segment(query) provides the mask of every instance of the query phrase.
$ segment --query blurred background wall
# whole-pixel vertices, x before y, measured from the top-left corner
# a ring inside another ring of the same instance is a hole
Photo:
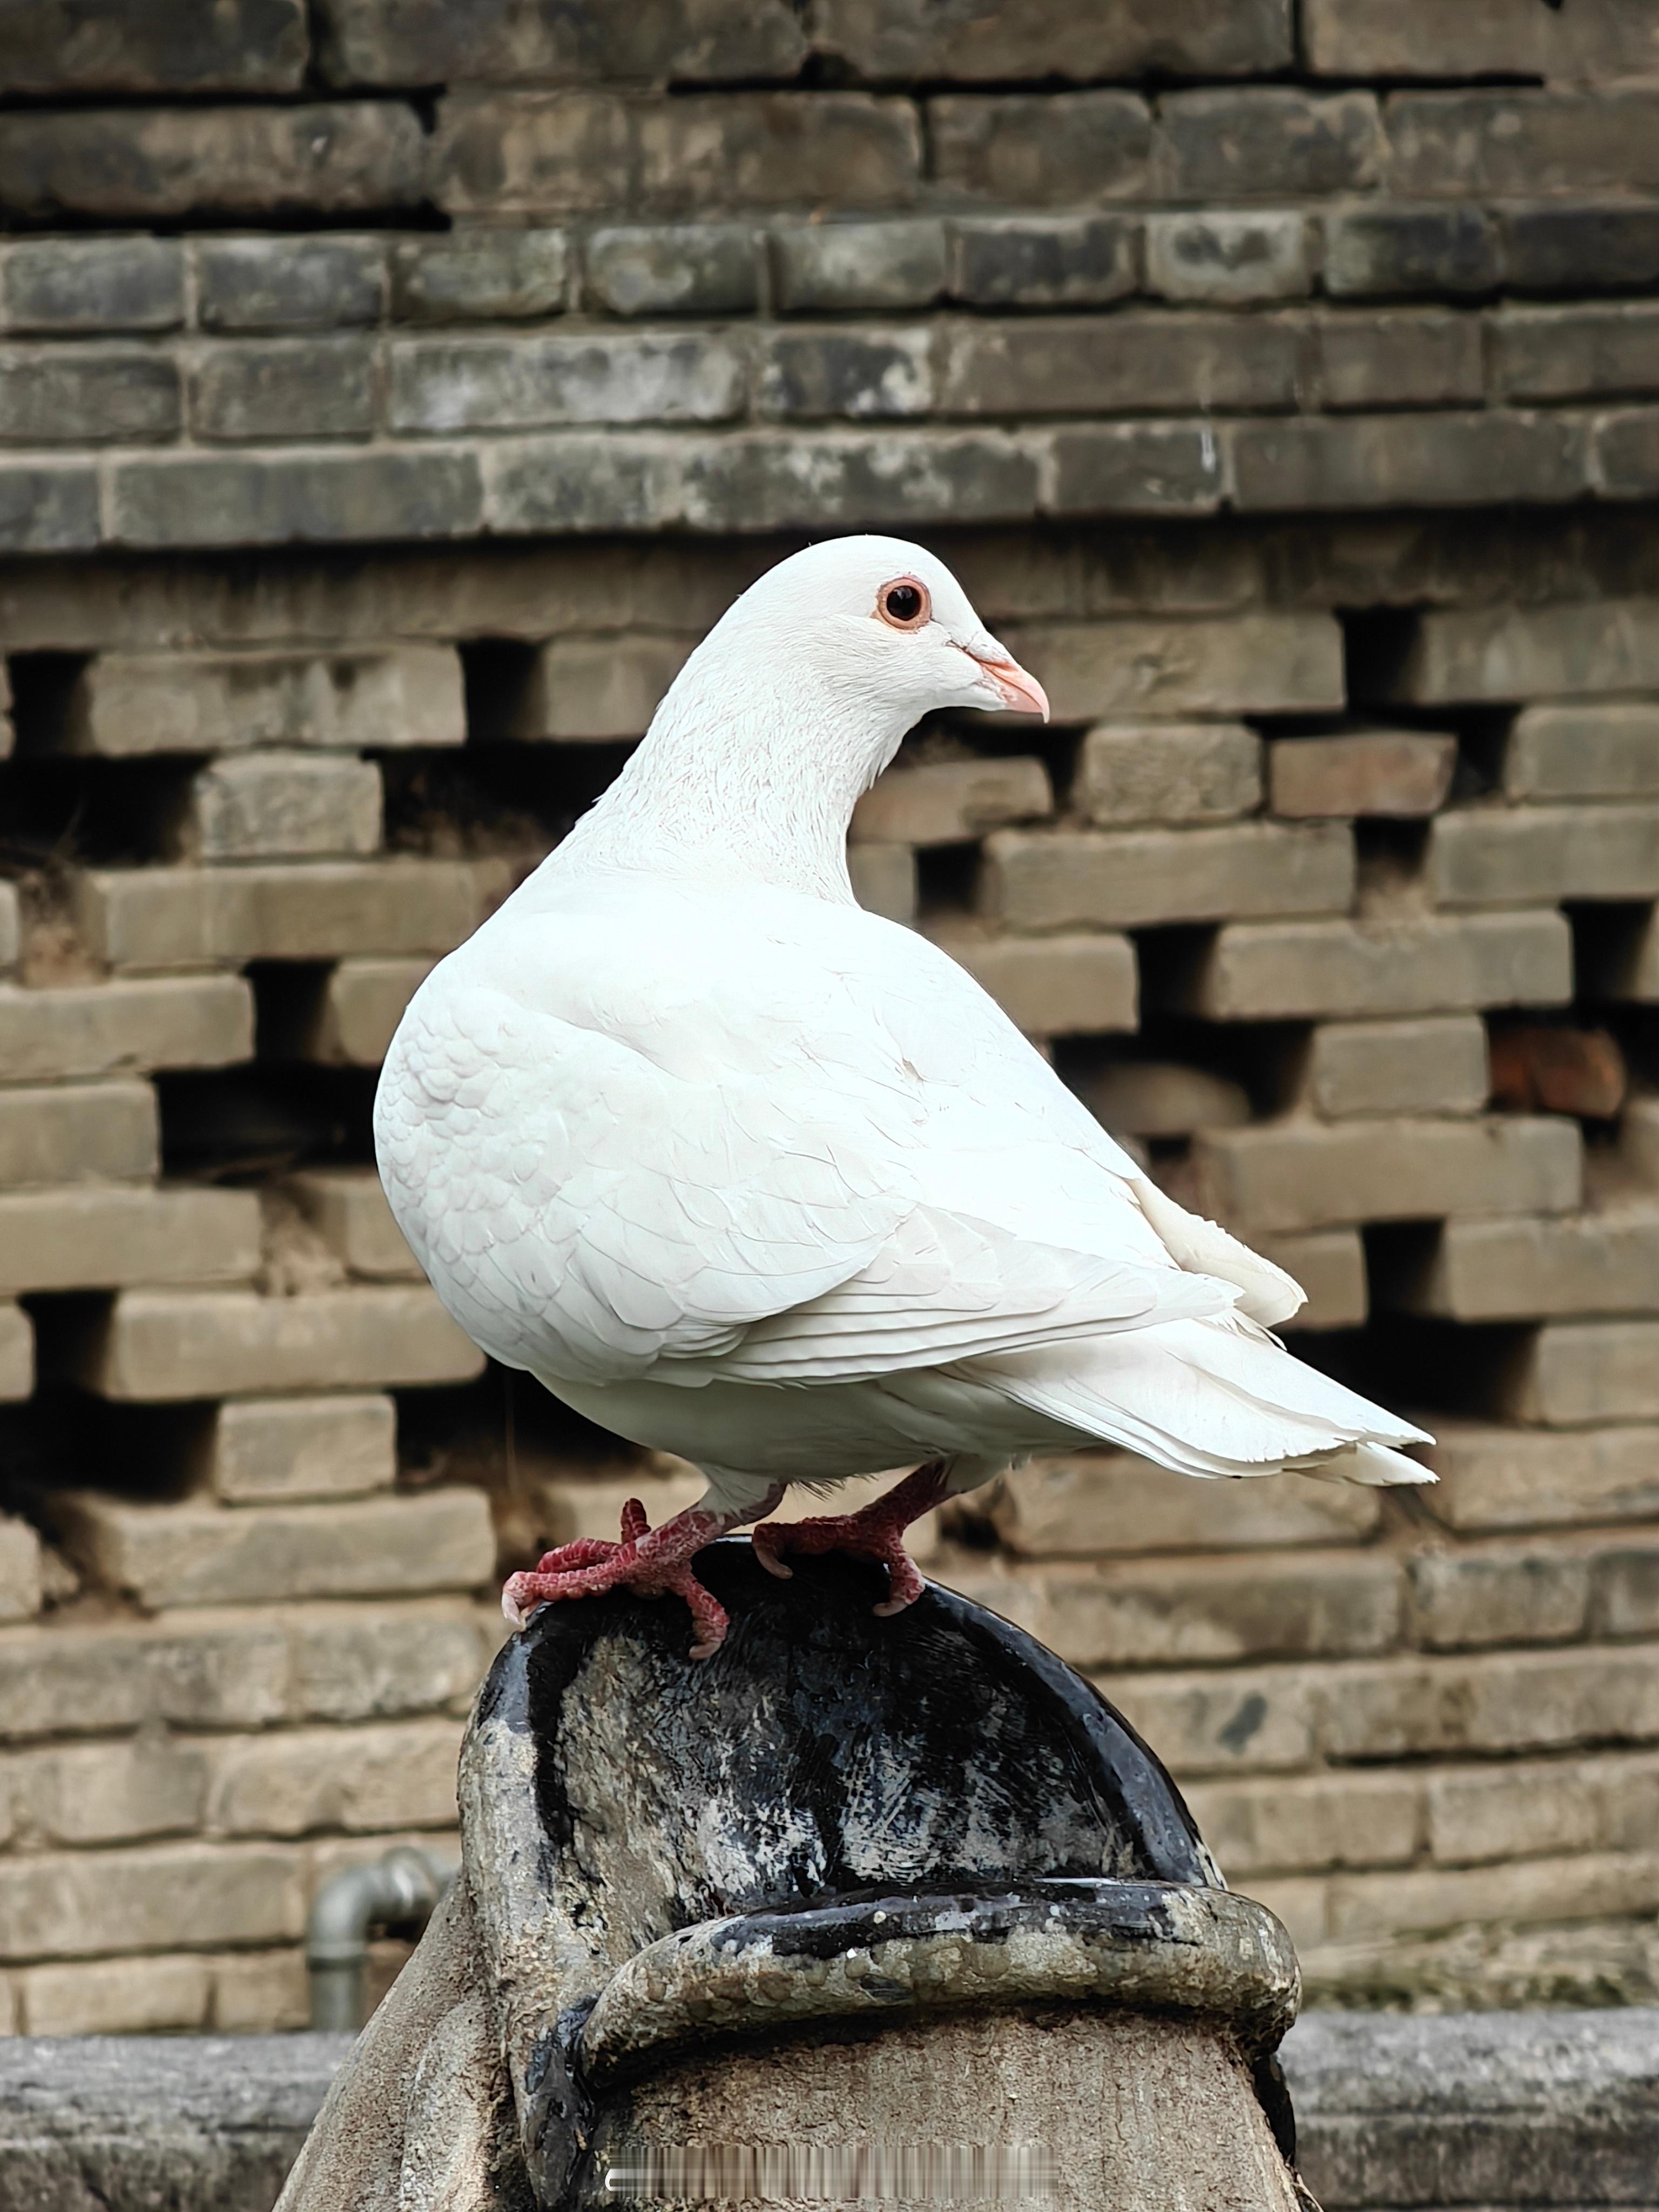
[[[1051,728],[956,718],[917,731],[854,824],[860,896],[951,946],[1167,1187],[1276,1254],[1310,1290],[1297,1348],[1437,1428],[1438,1491],[1389,1497],[1287,1480],[1211,1489],[1109,1455],[1027,1469],[922,1537],[936,1571],[1030,1626],[1106,1686],[1180,1774],[1231,1878],[1285,1915],[1319,1994],[1433,2003],[1659,1991],[1659,11],[1628,0],[876,0],[10,1],[0,54],[0,2021],[32,2032],[301,2024],[303,1914],[328,1871],[450,1829],[459,1722],[497,1636],[493,1585],[550,1540],[610,1532],[630,1489],[658,1516],[693,1492],[484,1367],[420,1280],[377,1194],[368,1129],[376,1066],[408,994],[614,775],[690,645],[748,579],[813,534],[879,526],[935,547],[1054,700]]]

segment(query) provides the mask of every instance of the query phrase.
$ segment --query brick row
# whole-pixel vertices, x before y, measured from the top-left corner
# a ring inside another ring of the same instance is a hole
[[[1073,416],[1341,413],[1409,403],[1478,409],[1486,397],[1513,409],[1651,397],[1659,388],[1653,360],[1659,309],[1611,306],[1510,311],[1486,319],[1484,334],[1494,364],[1490,387],[1480,372],[1483,323],[1443,313],[1346,312],[1328,316],[1131,313],[1114,317],[1112,347],[1102,348],[1097,319],[939,319],[865,326],[618,330],[591,327],[525,335],[478,332],[405,337],[261,336],[167,349],[115,343],[0,345],[3,443],[15,447],[171,444],[184,436],[204,447],[549,429],[576,425],[703,424],[763,420]],[[1468,421],[1461,434],[1519,454],[1542,455],[1553,413]],[[1353,427],[1332,426],[1284,447],[1330,471],[1369,450]],[[1238,437],[1235,471],[1240,498],[1255,505],[1263,440]],[[1372,446],[1401,452],[1408,425],[1393,425],[1393,449],[1373,425]],[[1583,443],[1563,434],[1553,449],[1571,458]],[[1427,273],[1411,291],[1444,289]]]
[[[1109,514],[1193,514],[1492,506],[1509,496],[1546,506],[1590,496],[1643,499],[1659,485],[1659,409],[1633,406],[1596,413],[1500,411],[1103,423],[1055,428],[735,429],[721,435],[572,429],[458,442],[453,435],[358,449],[310,444],[56,459],[38,452],[0,461],[0,550],[70,552],[107,545],[150,549],[646,531],[681,526],[700,532],[751,532],[857,522],[915,526]]]
[[[1322,1759],[1338,1762],[1550,1752],[1659,1742],[1659,1680],[1652,1642],[1613,1647],[1584,1646],[1471,1654],[1412,1654],[1218,1669],[1117,1671],[1095,1678],[1178,1775],[1302,1770]]]
[[[1059,9],[988,10],[962,23],[939,24],[915,6],[875,11],[852,0],[825,0],[807,25],[782,1],[657,8],[645,21],[616,21],[602,6],[574,7],[526,23],[498,0],[480,0],[416,19],[383,0],[328,0],[310,25],[298,0],[256,11],[246,4],[225,8],[205,33],[185,39],[163,6],[131,8],[93,53],[64,51],[58,17],[45,0],[21,7],[0,84],[9,93],[293,93],[311,64],[324,82],[340,86],[645,79],[694,84],[702,80],[793,81],[811,52],[868,78],[977,81],[1135,79],[1162,71],[1180,77],[1279,76],[1298,60],[1298,42],[1286,0],[1249,0],[1219,18],[1199,0],[1175,0],[1152,17],[1139,9],[1077,23]],[[1422,0],[1316,0],[1300,27],[1300,58],[1311,74],[1348,79],[1516,76],[1591,82],[1650,74],[1655,54],[1647,25],[1615,9],[1596,14],[1583,28],[1476,9],[1446,17]]]

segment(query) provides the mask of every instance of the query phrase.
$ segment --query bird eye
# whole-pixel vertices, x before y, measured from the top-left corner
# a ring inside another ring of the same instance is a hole
[[[907,577],[888,584],[878,595],[877,611],[881,618],[893,627],[906,629],[919,629],[931,616],[931,599],[925,586]]]

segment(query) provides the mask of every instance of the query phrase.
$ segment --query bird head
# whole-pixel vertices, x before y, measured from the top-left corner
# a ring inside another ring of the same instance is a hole
[[[1048,718],[1048,702],[1042,686],[989,632],[948,567],[920,546],[885,536],[858,536],[822,542],[776,565],[745,592],[726,619],[736,628],[763,634],[830,693],[878,703],[900,733],[929,711],[948,708],[1021,711]]]

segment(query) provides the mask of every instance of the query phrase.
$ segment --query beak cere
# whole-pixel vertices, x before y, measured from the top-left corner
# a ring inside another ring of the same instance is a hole
[[[1036,678],[1010,658],[979,659],[978,664],[999,695],[1004,709],[1039,714],[1045,724],[1049,719],[1049,704],[1044,690]]]

